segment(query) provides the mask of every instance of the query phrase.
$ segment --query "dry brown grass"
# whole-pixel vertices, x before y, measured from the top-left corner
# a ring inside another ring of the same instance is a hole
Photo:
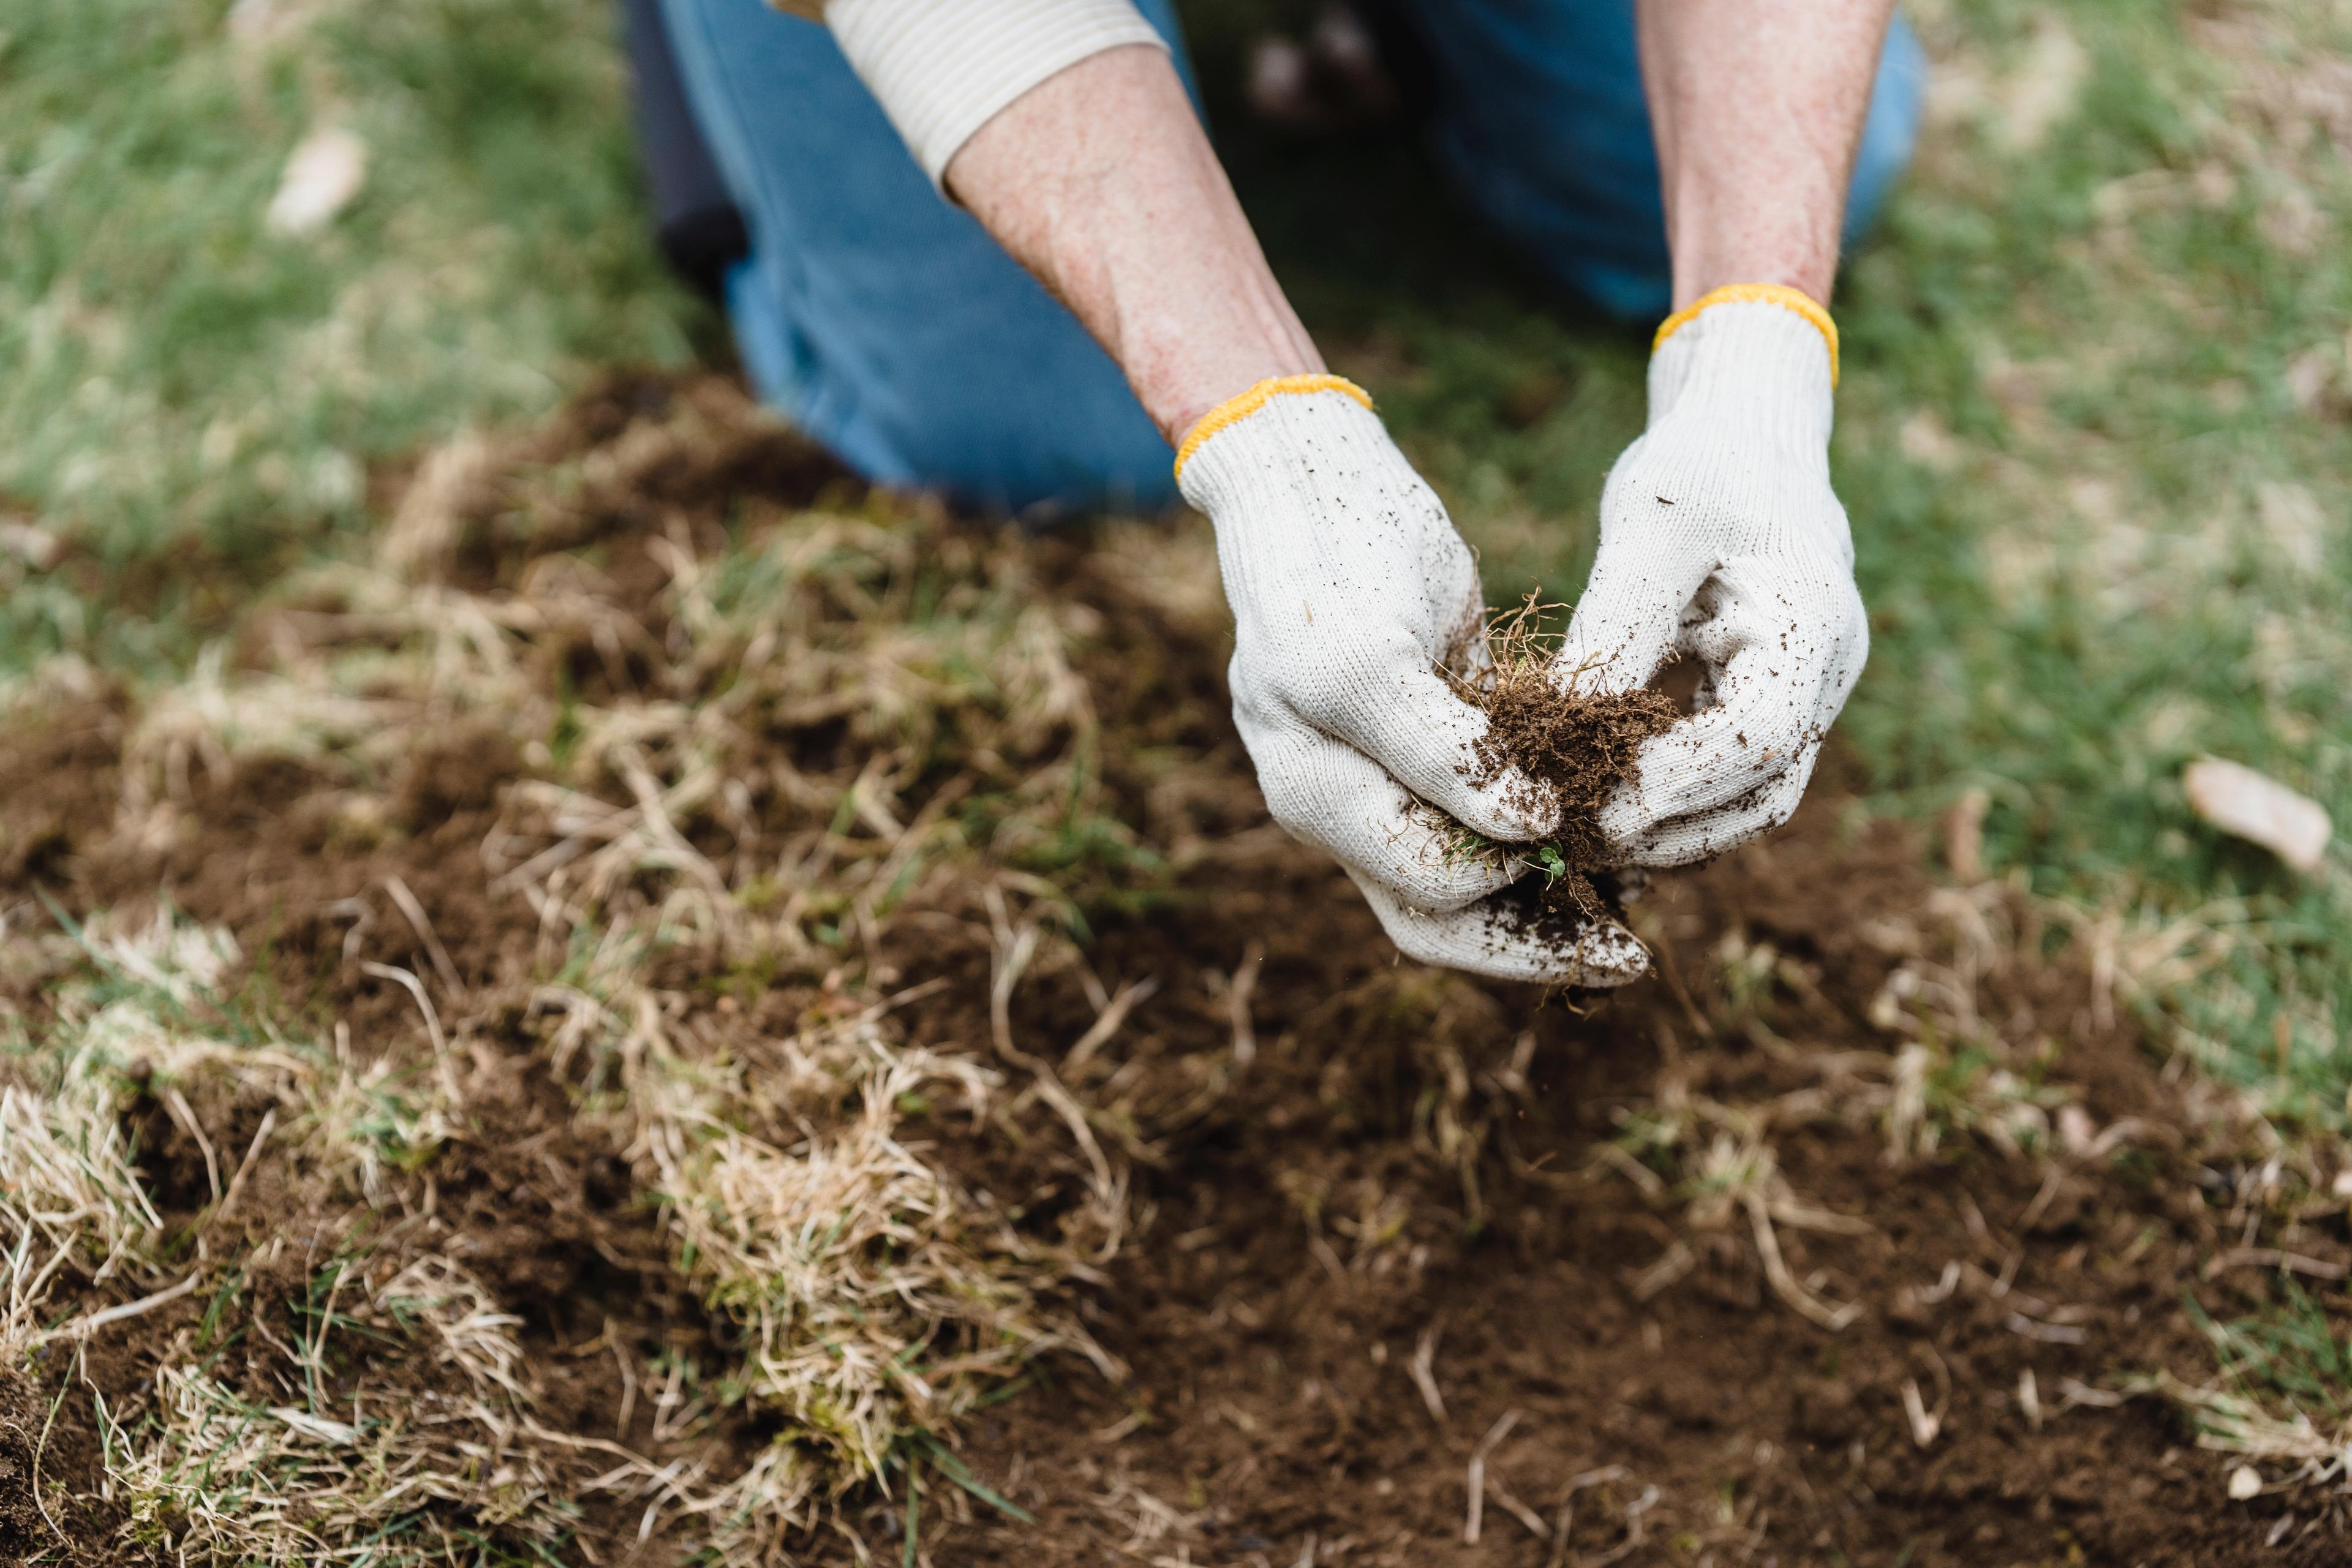
[[[605,1473],[581,1480],[577,1442],[540,1426],[511,1320],[477,1279],[399,1225],[352,1257],[303,1265],[336,1333],[281,1346],[275,1399],[221,1383],[191,1341],[148,1392],[109,1407],[106,1481],[134,1533],[237,1562],[354,1561],[390,1526],[381,1562],[434,1562],[467,1531],[525,1552],[561,1538],[583,1484],[684,1518],[721,1563],[776,1562],[852,1487],[897,1487],[919,1434],[950,1436],[973,1405],[1044,1354],[1068,1351],[1114,1372],[1070,1310],[1069,1286],[1097,1278],[1125,1231],[1125,1152],[1002,1022],[1014,987],[1071,962],[1063,894],[1017,867],[1089,818],[1098,729],[1069,647],[1100,624],[1090,609],[1039,593],[1020,541],[945,529],[937,515],[883,500],[761,515],[725,550],[675,522],[649,548],[667,577],[648,603],[562,542],[593,531],[610,498],[659,492],[659,474],[767,434],[740,402],[715,393],[577,462],[469,436],[429,461],[374,560],[310,574],[256,616],[247,658],[212,653],[185,684],[142,695],[127,731],[121,836],[162,846],[198,829],[199,786],[289,759],[341,783],[341,832],[371,842],[392,831],[384,793],[402,759],[460,721],[532,739],[480,855],[487,889],[535,916],[539,947],[528,968],[456,992],[446,963],[367,971],[408,994],[406,1035],[334,1046],[219,1031],[234,943],[164,914],[135,933],[92,922],[55,1016],[28,1045],[47,1083],[0,1102],[0,1216],[13,1244],[4,1339],[14,1360],[37,1339],[54,1289],[233,1290],[258,1259],[207,1254],[192,1271],[168,1268],[121,1114],[133,1091],[257,1098],[271,1107],[254,1157],[338,1213],[413,1204],[403,1184],[471,1113],[486,1020],[520,1011],[575,1100],[582,1133],[621,1154],[658,1209],[682,1277],[736,1331],[740,1360],[701,1373],[782,1425],[782,1437],[740,1461],[715,1448],[672,1465],[610,1447]],[[907,996],[877,955],[908,913],[989,920],[998,960],[998,1026],[952,1049],[907,1045],[892,1016]],[[1087,1196],[1050,1235],[1017,1226],[995,1198],[965,1188],[925,1149],[940,1127],[1064,1143]],[[702,973],[825,982],[824,1006],[779,1033],[733,1028],[661,979],[685,959]],[[377,1383],[368,1356],[322,1368],[373,1334],[399,1341],[436,1370],[424,1392]],[[837,725],[839,763],[813,771],[773,734]],[[710,1394],[677,1387],[662,1421],[684,1443],[709,1420]],[[487,544],[528,563],[499,586],[454,581]],[[585,658],[596,689],[575,696],[559,665]],[[226,1184],[245,1151],[217,1151]]]

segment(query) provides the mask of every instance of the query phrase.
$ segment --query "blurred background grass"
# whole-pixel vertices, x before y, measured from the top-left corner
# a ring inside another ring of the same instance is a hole
[[[19,0],[0,18],[0,506],[33,516],[78,557],[64,576],[0,579],[0,662],[15,668],[58,650],[145,669],[185,659],[189,638],[260,573],[368,520],[368,467],[472,421],[541,412],[604,363],[687,359],[691,313],[663,275],[646,232],[625,115],[625,81],[604,6],[574,0],[423,0],[394,5],[260,0]],[[356,132],[371,148],[366,187],[333,226],[300,237],[269,233],[263,217],[290,150],[311,130],[332,125]]]
[[[2352,11],[2328,2],[1923,0],[1910,6],[1937,65],[1918,166],[1848,270],[1836,306],[1847,343],[1835,462],[1877,631],[1872,664],[1841,728],[1877,808],[1933,825],[1970,792],[1982,792],[1985,864],[2071,907],[2157,1001],[2167,1035],[2285,1127],[2340,1127],[2352,1079],[2352,873],[2344,849],[2307,879],[2199,825],[2179,791],[2180,766],[2209,751],[2273,773],[2352,824],[2351,268],[2343,261],[2352,104]],[[723,354],[723,330],[660,272],[643,213],[606,0],[16,0],[0,24],[0,668],[22,674],[63,656],[144,682],[172,679],[236,605],[297,562],[342,550],[381,519],[371,475],[465,425],[542,413],[605,367]],[[1189,7],[1219,138],[1278,268],[1338,366],[1365,382],[1483,554],[1496,598],[1581,583],[1605,467],[1640,426],[1643,341],[1550,297],[1458,210],[1409,138],[1307,145],[1254,134],[1232,101],[1244,32],[1285,9],[1203,0]],[[271,234],[262,217],[291,148],[320,126],[347,127],[370,146],[366,187],[332,226],[301,238]]]

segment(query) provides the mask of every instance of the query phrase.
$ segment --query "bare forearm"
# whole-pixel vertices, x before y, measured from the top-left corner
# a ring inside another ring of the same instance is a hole
[[[985,124],[958,152],[945,170],[947,186],[1011,253],[1066,302],[1121,366],[1139,400],[1172,443],[1212,406],[1266,377],[1321,371],[1322,360],[1277,286],[1164,52],[1125,47],[1097,55],[1042,82]]]
[[[1825,301],[1834,278],[1845,195],[1893,0],[1640,0],[1639,16],[1643,77],[1661,161],[1674,268],[1674,303],[1677,309],[1723,284],[1739,282],[1781,283]]]

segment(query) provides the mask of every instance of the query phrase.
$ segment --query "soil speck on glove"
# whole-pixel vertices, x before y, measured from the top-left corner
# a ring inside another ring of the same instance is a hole
[[[1591,921],[1617,918],[1616,900],[1595,883],[1595,873],[1605,873],[1605,845],[1596,822],[1598,811],[1619,787],[1637,776],[1639,745],[1670,728],[1682,713],[1670,695],[1647,689],[1622,694],[1560,688],[1549,674],[1550,638],[1539,630],[1543,606],[1532,594],[1520,607],[1498,616],[1485,629],[1488,663],[1469,674],[1447,673],[1456,691],[1488,716],[1488,731],[1475,745],[1475,762],[1465,773],[1474,784],[1491,784],[1515,768],[1526,780],[1524,807],[1556,807],[1559,825],[1552,838],[1526,848],[1528,860],[1542,868],[1502,897],[1523,930],[1531,928],[1571,946]]]

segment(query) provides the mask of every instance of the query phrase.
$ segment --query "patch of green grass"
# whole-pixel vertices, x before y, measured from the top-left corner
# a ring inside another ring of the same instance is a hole
[[[48,530],[67,549],[51,571],[0,560],[0,670],[62,651],[134,669],[179,659],[257,578],[337,531],[369,526],[369,466],[476,421],[546,410],[602,364],[686,359],[697,313],[661,276],[642,216],[610,6],[602,0],[426,0],[386,7],[342,0],[22,0],[0,20],[0,510]],[[297,237],[270,233],[263,216],[292,147],[326,124],[353,131],[369,145],[368,180],[351,207],[321,232]]]
[[[2208,1068],[2249,1087],[2281,1118],[2340,1121],[2352,1066],[2352,886],[2342,853],[2307,879],[2196,822],[2178,784],[2181,767],[2206,752],[2247,763],[2316,796],[2340,823],[2352,820],[2352,536],[2345,528],[2351,443],[2338,394],[2352,275],[2292,211],[2331,231],[2352,203],[2341,163],[2252,100],[2273,72],[2305,70],[2352,42],[2305,9],[2251,8],[2226,33],[2188,34],[2172,6],[2103,4],[2062,12],[2086,60],[2076,105],[2030,153],[2004,151],[1997,110],[1947,125],[1881,241],[1854,265],[1841,305],[1853,349],[1837,457],[1878,632],[1872,668],[1845,726],[1879,786],[1919,811],[1984,787],[1988,858],[2029,870],[2038,889],[2163,921],[2198,918],[2232,938],[2229,958],[2175,1000]],[[1944,18],[1936,32],[1960,69],[1982,71],[1991,104],[2031,62],[2023,13],[1995,5]],[[2274,1043],[2282,1014],[2291,1038],[2283,1072]]]
[[[2223,1371],[2235,1388],[2272,1403],[2281,1402],[2324,1430],[2338,1430],[2352,1413],[2352,1342],[2339,1336],[2320,1300],[2288,1279],[2284,1281],[2284,1304],[2265,1316],[2222,1324],[2214,1321],[2192,1302],[2187,1306],[2192,1319],[2212,1342]]]

